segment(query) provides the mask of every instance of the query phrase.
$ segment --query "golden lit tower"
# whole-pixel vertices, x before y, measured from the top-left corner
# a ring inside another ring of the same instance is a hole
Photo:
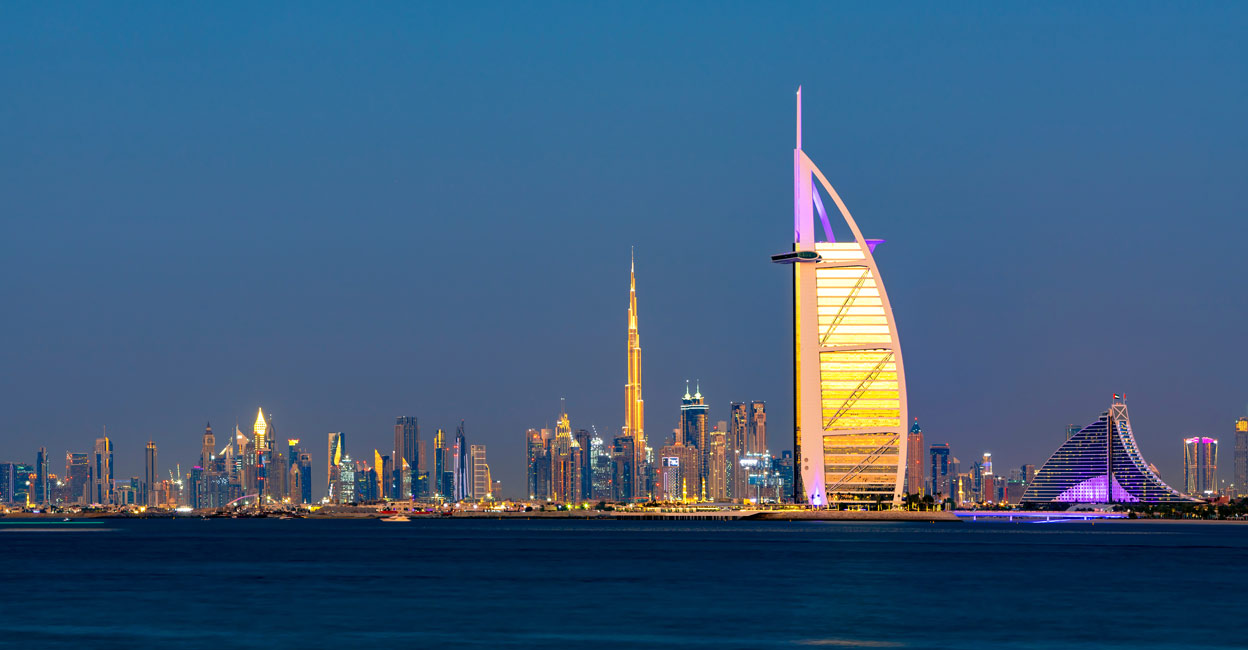
[[[255,448],[258,452],[269,451],[269,445],[267,435],[268,427],[268,423],[261,408],[258,408],[257,418],[253,427],[253,440]]]
[[[798,89],[796,141],[794,152],[794,242],[792,251],[772,256],[773,262],[793,265],[795,388],[795,501],[820,506],[838,502],[900,501],[906,464],[907,405],[904,370],[896,324],[873,254],[881,240],[865,239],[836,190],[802,149],[801,93]],[[819,192],[819,186],[834,203],[852,237],[838,242]],[[816,240],[816,213],[825,233],[822,241]]]
[[[631,497],[635,499],[643,494],[646,472],[645,465],[644,402],[642,397],[641,374],[641,354],[639,340],[635,272],[635,263],[630,253],[630,290],[628,316],[626,407],[626,417],[623,434],[634,441],[634,452],[636,460],[634,464],[636,478]]]

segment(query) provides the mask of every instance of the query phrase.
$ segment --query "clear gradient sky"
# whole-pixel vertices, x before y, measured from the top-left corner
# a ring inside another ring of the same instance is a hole
[[[573,425],[615,435],[622,423],[629,246],[636,246],[648,435],[656,440],[675,427],[685,378],[698,379],[718,421],[732,400],[766,399],[773,450],[791,447],[790,278],[767,257],[790,247],[794,90],[804,87],[805,148],[841,193],[867,237],[886,238],[876,254],[896,312],[907,368],[910,407],[932,442],[949,442],[964,463],[989,449],[999,472],[1048,458],[1068,423],[1093,421],[1115,391],[1126,393],[1143,454],[1179,485],[1182,435],[1221,436],[1229,479],[1232,422],[1248,406],[1245,185],[1248,174],[1248,4],[977,3],[877,6],[712,3],[378,4],[254,3],[4,4],[0,21],[0,461],[32,461],[41,443],[54,455],[88,450],[104,424],[116,443],[118,478],[142,474],[142,443],[155,439],[163,466],[194,461],[206,419],[222,434],[253,419],[257,405],[274,412],[279,435],[307,440],[322,477],[326,431],[346,431],[351,454],[390,449],[394,416],[417,415],[425,438],[466,418],[470,442],[483,443],[508,496],[523,492],[523,431],[552,423],[565,396]]]

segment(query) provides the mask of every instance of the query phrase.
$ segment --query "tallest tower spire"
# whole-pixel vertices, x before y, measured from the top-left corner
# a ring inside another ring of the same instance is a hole
[[[641,357],[639,340],[635,272],[635,259],[630,250],[630,282],[628,318],[627,353],[626,415],[623,435],[632,440],[634,456],[634,478],[630,498],[644,496],[644,479],[646,474],[644,469],[645,449],[644,418],[644,402],[642,398],[640,365]]]

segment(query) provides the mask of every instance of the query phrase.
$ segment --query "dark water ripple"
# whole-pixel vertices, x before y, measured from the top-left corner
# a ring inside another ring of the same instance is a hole
[[[52,648],[171,647],[212,648],[432,647],[447,648],[979,648],[1248,648],[1248,633],[1238,621],[1248,605],[1248,526],[1134,523],[1067,524],[977,523],[956,524],[772,522],[470,521],[183,520],[111,521],[99,526],[20,526],[0,521],[0,594],[0,646]]]

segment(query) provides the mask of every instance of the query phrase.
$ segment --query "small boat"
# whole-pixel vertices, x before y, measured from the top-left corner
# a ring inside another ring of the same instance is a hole
[[[386,522],[407,522],[411,519],[405,515],[397,514],[390,516],[381,518],[380,520]]]

